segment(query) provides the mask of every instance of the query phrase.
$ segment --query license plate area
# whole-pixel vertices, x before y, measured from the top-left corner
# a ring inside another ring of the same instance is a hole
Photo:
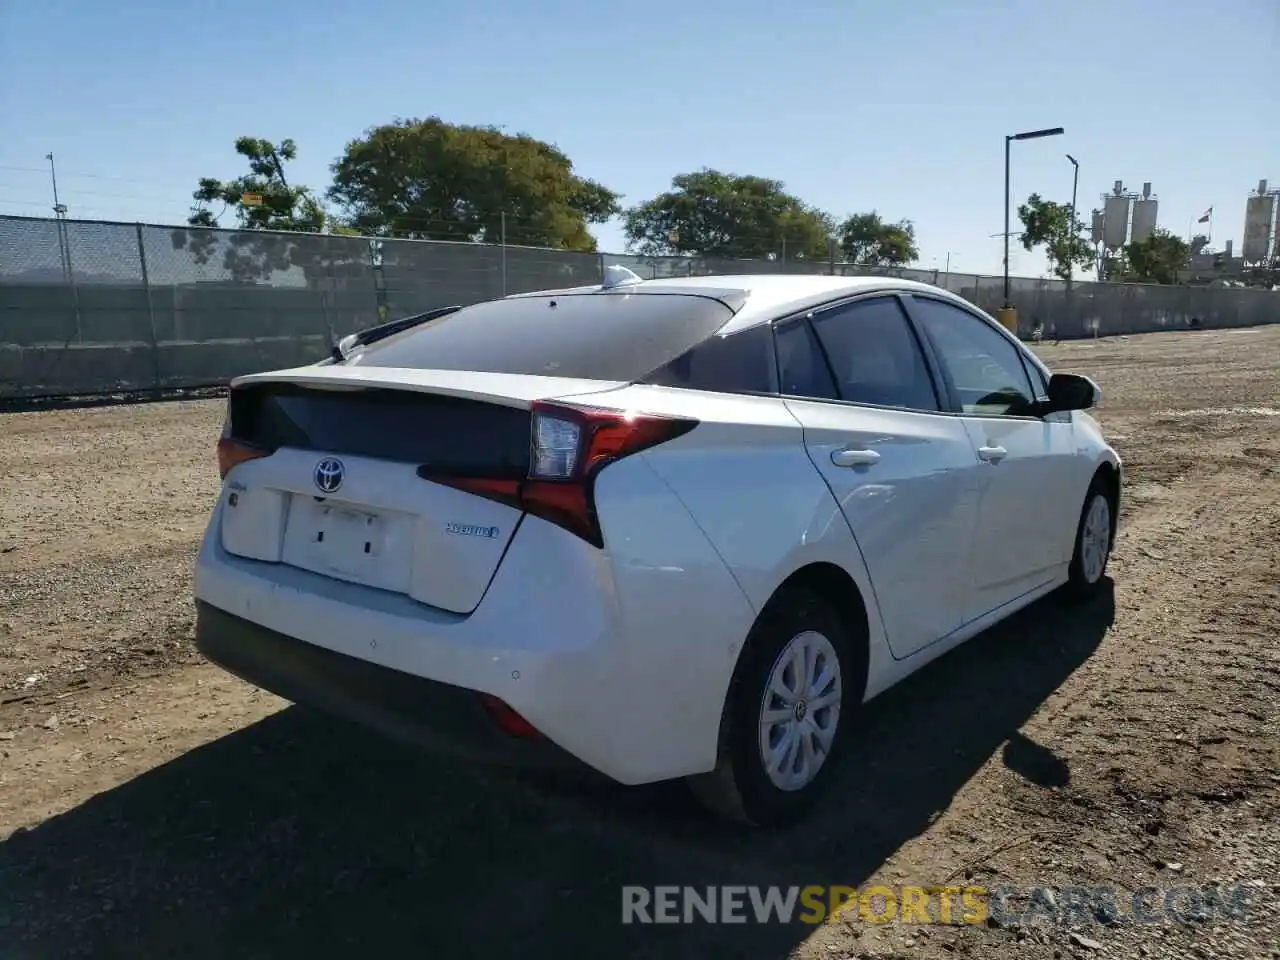
[[[337,573],[354,574],[376,563],[382,552],[383,523],[378,514],[325,504],[315,511],[314,531],[312,535],[318,559],[329,569]]]
[[[285,561],[322,574],[373,585],[395,588],[400,584],[387,582],[388,574],[403,566],[403,558],[388,557],[389,550],[397,545],[393,536],[396,518],[377,511],[348,506],[339,502],[323,501],[295,496],[286,531]]]

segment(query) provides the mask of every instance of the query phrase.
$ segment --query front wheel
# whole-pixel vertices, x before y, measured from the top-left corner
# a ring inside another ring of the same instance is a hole
[[[726,702],[721,759],[715,771],[688,779],[695,796],[721,816],[758,826],[770,825],[796,816],[813,802],[829,780],[862,694],[847,632],[841,620],[820,597],[807,590],[785,590],[772,600],[751,630]]]
[[[1078,525],[1073,554],[1069,569],[1068,585],[1070,594],[1084,599],[1100,589],[1109,560],[1114,536],[1114,519],[1111,500],[1102,484],[1096,477],[1087,492]]]

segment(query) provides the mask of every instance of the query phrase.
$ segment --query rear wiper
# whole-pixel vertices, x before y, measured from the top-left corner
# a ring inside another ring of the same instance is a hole
[[[331,355],[334,362],[343,362],[356,347],[369,345],[403,331],[458,311],[464,305],[451,305],[422,313],[386,322],[344,337],[334,346]]]

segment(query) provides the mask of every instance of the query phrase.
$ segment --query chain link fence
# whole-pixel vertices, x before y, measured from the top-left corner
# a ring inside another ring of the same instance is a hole
[[[215,386],[243,373],[315,362],[343,335],[388,318],[522,292],[600,283],[605,264],[619,264],[648,279],[724,274],[795,273],[898,276],[940,286],[993,313],[1003,303],[1003,278],[903,268],[881,270],[836,262],[747,260],[593,254],[521,247],[0,216],[0,398],[82,395]],[[1067,338],[1173,329],[1247,326],[1280,321],[1280,294],[1265,290],[1080,283],[1069,290],[1061,281],[1014,278],[1010,283],[1023,337]]]

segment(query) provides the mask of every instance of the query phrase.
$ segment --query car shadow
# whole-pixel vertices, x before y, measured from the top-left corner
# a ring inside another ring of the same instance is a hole
[[[444,763],[294,707],[192,751],[0,844],[0,957],[259,958],[353,956],[487,957],[529,955],[635,957],[783,957],[814,930],[805,924],[622,925],[622,885],[859,885],[905,842],[923,832],[981,766],[1001,749],[1010,768],[1045,788],[1066,781],[1066,766],[1016,732],[1045,699],[1094,652],[1114,618],[1114,599],[1109,589],[1088,605],[1065,612],[1056,597],[1041,601],[953,651],[873,702],[862,718],[863,734],[829,795],[807,820],[773,832],[750,832],[716,822],[693,803],[682,786],[548,788],[529,779]]]

